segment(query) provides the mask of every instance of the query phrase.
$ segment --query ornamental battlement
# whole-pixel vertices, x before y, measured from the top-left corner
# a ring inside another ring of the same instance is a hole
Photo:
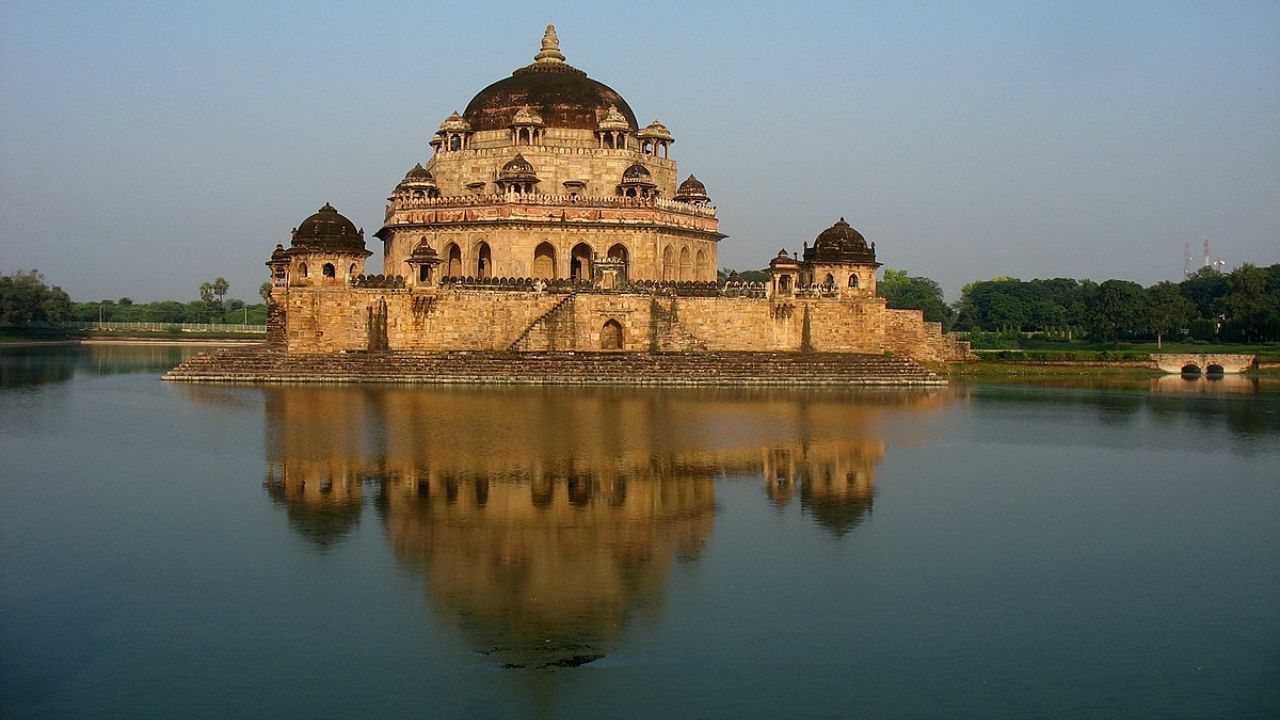
[[[449,208],[512,205],[548,206],[574,208],[634,208],[649,209],[654,208],[676,213],[708,218],[717,218],[717,212],[715,206],[699,206],[684,202],[662,198],[639,198],[616,196],[599,196],[534,194],[504,194],[490,193],[430,198],[398,198],[387,204],[385,217],[389,220],[397,210],[428,208]]]

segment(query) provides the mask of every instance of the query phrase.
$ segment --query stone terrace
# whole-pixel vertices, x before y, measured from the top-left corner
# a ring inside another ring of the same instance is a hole
[[[269,383],[522,384],[527,385],[650,385],[673,386],[718,385],[755,386],[848,385],[944,385],[946,381],[907,358],[853,354],[744,352],[698,353],[448,352],[438,353],[351,353],[316,355],[290,355],[263,345],[222,349],[192,357],[166,374],[164,380],[194,382]]]

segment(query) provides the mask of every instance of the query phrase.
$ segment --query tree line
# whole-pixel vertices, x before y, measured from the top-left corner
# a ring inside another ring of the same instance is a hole
[[[1145,288],[1130,280],[1112,279],[1100,282],[1067,278],[1022,280],[1005,276],[966,284],[955,304],[947,304],[941,287],[930,278],[910,275],[906,270],[886,268],[876,290],[890,308],[922,310],[925,320],[941,323],[945,330],[1010,334],[1037,333],[1055,340],[1087,339],[1105,342],[1183,340],[1256,343],[1280,341],[1280,262],[1264,268],[1247,263],[1226,274],[1207,267],[1180,282],[1162,281]],[[739,272],[743,278],[768,282],[768,274],[761,271]]]
[[[997,333],[1038,333],[1053,339],[1087,338],[1107,342],[1177,339],[1250,343],[1280,341],[1280,262],[1264,268],[1247,263],[1225,274],[1207,267],[1180,282],[1162,281],[1145,288],[1131,281],[1112,279],[1101,282],[1063,278],[1021,280],[1004,276],[966,284],[954,305],[947,305],[941,287],[929,278],[909,275],[905,270],[887,268],[876,290],[891,308],[922,310],[926,320],[941,323],[946,330]],[[0,277],[0,326],[55,326],[71,321],[264,324],[270,284],[264,282],[258,291],[264,303],[250,305],[239,299],[227,299],[229,284],[222,277],[198,286],[198,300],[135,303],[129,298],[74,303],[62,288],[49,285],[39,271],[31,270]],[[760,271],[743,271],[744,279],[768,281],[768,275]]]
[[[223,277],[204,283],[198,287],[199,298],[183,302],[172,300],[143,303],[136,303],[129,297],[75,303],[60,287],[50,286],[36,269],[0,277],[0,326],[21,327],[54,327],[71,322],[141,322],[174,324],[193,323],[215,323],[261,325],[266,323],[266,295],[270,290],[270,284],[265,282],[259,290],[263,303],[249,304],[239,299],[227,298],[231,287]]]

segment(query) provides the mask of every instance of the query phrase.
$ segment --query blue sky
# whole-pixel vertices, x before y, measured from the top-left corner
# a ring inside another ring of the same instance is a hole
[[[0,273],[35,267],[77,298],[192,299],[200,282],[224,275],[237,297],[254,298],[271,248],[327,200],[371,233],[377,229],[386,195],[407,169],[428,157],[427,141],[439,122],[483,87],[531,61],[546,22],[555,21],[568,61],[623,94],[643,122],[660,118],[677,138],[672,157],[707,184],[729,238],[721,244],[721,266],[759,268],[780,248],[797,249],[842,215],[876,244],[883,264],[940,280],[952,301],[963,283],[992,276],[1126,278],[1145,284],[1181,276],[1184,241],[1198,257],[1203,239],[1229,264],[1280,262],[1280,3],[1072,2],[758,4],[653,2],[631,9],[598,4],[38,2],[0,1]]]

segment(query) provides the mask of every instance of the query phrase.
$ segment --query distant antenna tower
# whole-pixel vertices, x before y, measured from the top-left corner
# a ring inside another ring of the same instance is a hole
[[[1190,255],[1189,241],[1184,241],[1184,279],[1189,278],[1191,273],[1190,266],[1192,259]]]
[[[1203,242],[1203,252],[1204,258],[1203,263],[1203,267],[1211,267],[1210,246],[1210,241],[1206,238]]]

